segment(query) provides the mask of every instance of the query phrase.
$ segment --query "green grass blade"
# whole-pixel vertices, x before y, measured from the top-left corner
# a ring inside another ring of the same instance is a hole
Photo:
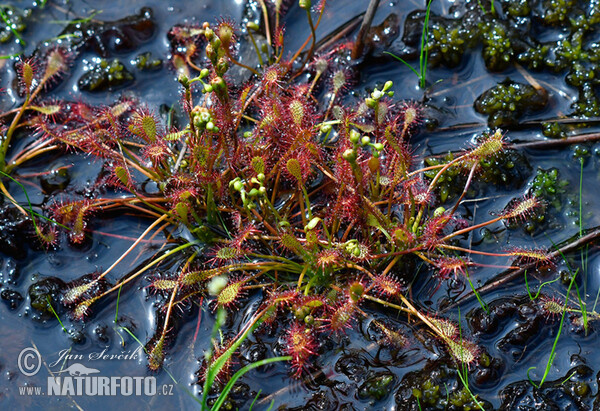
[[[397,56],[390,52],[384,51],[383,53],[391,56],[404,64],[413,71],[413,72],[420,80],[420,73],[415,69],[407,62],[403,59],[398,56]]]
[[[117,324],[118,318],[119,304],[122,287],[122,284],[119,288],[117,298],[116,304],[115,321],[114,319],[115,324]]]
[[[27,45],[16,29],[14,29],[8,17],[2,8],[1,6],[0,8],[0,16],[6,25],[10,30],[16,38],[19,43],[24,47]]]
[[[68,332],[57,313],[54,309],[51,303],[51,299],[50,296],[47,296],[47,303],[51,311],[54,315],[60,324],[64,332],[68,334]]]
[[[426,10],[426,16],[425,16],[423,29],[421,41],[420,62],[420,76],[419,74],[421,88],[424,88],[426,84],[426,76],[428,57],[428,51],[427,44],[429,29],[430,8],[433,0],[429,0]]]
[[[208,392],[220,370],[222,369],[225,364],[237,349],[248,336],[263,322],[264,318],[259,318],[253,325],[247,328],[244,332],[224,353],[220,355],[208,369],[208,370],[203,389],[203,397],[202,401],[203,409],[207,409],[206,402]]]
[[[290,356],[283,356],[281,357],[277,357],[265,359],[249,364],[244,367],[236,372],[229,381],[219,396],[217,400],[211,409],[211,411],[218,411],[223,404],[228,395],[236,381],[245,374],[251,370],[258,367],[275,362],[284,361],[289,361],[293,358]]]
[[[33,207],[28,194],[25,188],[19,181],[15,179],[11,176],[0,170],[0,174],[9,179],[19,186],[22,190],[26,198],[28,204],[30,216],[32,220],[33,224],[37,232],[37,225],[34,216],[36,216],[47,221],[57,225],[65,229],[70,231],[71,229],[65,225],[61,224],[54,220],[46,217],[34,211]],[[18,204],[14,202],[9,197],[9,199],[13,204],[18,205]]]
[[[483,300],[477,290],[474,286],[470,278],[470,276],[467,269],[465,264],[465,275],[471,288],[479,303],[482,308],[488,315],[490,314],[490,310],[487,304]]]
[[[559,329],[555,338],[549,358],[545,369],[544,374],[540,382],[539,387],[541,387],[546,379],[549,373],[555,357],[556,353],[556,349],[563,327],[566,311],[567,313],[567,307],[570,291],[572,287],[577,276],[578,270],[573,275],[570,282],[565,300],[563,311],[560,322]]]
[[[551,284],[559,280],[560,278],[561,277],[557,277],[556,279],[549,281],[543,282],[538,288],[538,290],[535,296],[532,296],[530,290],[528,283],[527,276],[527,270],[525,270],[524,273],[524,277],[525,283],[530,300],[533,301],[538,298],[540,294],[543,287],[547,285]]]
[[[262,388],[261,390],[260,388],[257,394],[254,399],[249,408],[249,411],[252,411],[255,404],[259,397],[262,392]]]

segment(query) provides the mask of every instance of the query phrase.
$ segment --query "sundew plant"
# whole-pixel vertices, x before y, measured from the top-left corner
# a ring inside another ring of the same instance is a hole
[[[355,44],[339,42],[324,48],[317,45],[316,33],[328,4],[299,0],[311,33],[299,50],[287,50],[279,17],[285,12],[281,1],[259,2],[265,10],[273,8],[278,18],[265,28],[251,22],[243,28],[228,20],[174,26],[169,33],[171,73],[179,79],[181,115],[176,123],[143,102],[126,96],[105,106],[45,99],[43,92],[67,70],[74,56],[58,43],[34,57],[18,56],[16,63],[21,100],[19,106],[1,115],[0,189],[31,222],[40,245],[48,249],[84,245],[90,221],[127,209],[145,217],[147,228],[111,266],[61,285],[49,306],[60,306],[73,322],[85,322],[99,306],[133,292],[146,292],[156,303],[155,333],[143,342],[149,369],[159,373],[177,339],[177,329],[202,309],[209,316],[234,316],[254,295],[259,301],[237,335],[226,339],[216,330],[205,358],[199,363],[197,377],[206,401],[213,380],[224,386],[240,367],[234,360],[239,345],[250,333],[275,332],[281,349],[270,354],[287,359],[290,379],[304,379],[315,371],[314,360],[323,350],[322,340],[337,340],[366,318],[381,336],[379,343],[400,350],[420,340],[386,322],[373,318],[364,307],[377,307],[435,338],[436,344],[468,381],[468,370],[480,360],[481,348],[456,319],[415,304],[411,288],[416,276],[435,275],[438,287],[446,287],[446,280],[467,283],[480,298],[471,279],[488,256],[504,258],[506,270],[552,270],[560,256],[550,249],[513,247],[485,253],[463,241],[473,232],[493,225],[520,226],[544,214],[549,202],[535,189],[509,202],[484,221],[474,224],[458,210],[473,185],[493,163],[502,162],[511,152],[510,132],[493,127],[452,155],[424,162],[412,149],[411,138],[424,131],[424,103],[400,100],[393,82],[383,77],[376,88],[350,96],[354,68],[350,56]],[[80,197],[52,196],[44,209],[34,210],[30,204],[17,204],[7,187],[16,185],[11,175],[30,160],[61,150],[89,155],[103,170],[95,189]],[[159,252],[138,269],[115,278],[113,269],[142,243],[163,232],[168,239]],[[598,316],[567,306],[564,300],[541,296],[539,308],[555,316],[579,312],[586,321]],[[250,65],[240,59],[240,47],[254,47],[258,63]],[[15,136],[24,129],[37,137],[25,147],[14,145]],[[453,196],[447,196],[450,175],[460,182]],[[253,38],[264,30],[266,42],[259,46]],[[176,268],[162,271],[165,262]],[[489,309],[481,298],[482,310]],[[231,74],[234,68],[244,76]]]

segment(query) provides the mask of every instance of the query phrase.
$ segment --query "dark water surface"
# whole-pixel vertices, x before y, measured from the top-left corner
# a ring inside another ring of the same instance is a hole
[[[149,373],[144,354],[130,359],[90,360],[90,355],[133,353],[140,345],[114,323],[116,299],[110,298],[100,304],[84,324],[62,319],[64,326],[77,336],[76,341],[66,335],[55,318],[42,316],[29,306],[28,287],[46,277],[57,277],[66,282],[90,272],[107,268],[146,229],[148,222],[131,215],[95,219],[90,229],[93,240],[80,249],[64,244],[56,251],[43,252],[23,244],[24,255],[14,256],[0,249],[0,285],[4,302],[0,304],[0,408],[5,409],[93,409],[198,408],[197,369],[209,343],[213,322],[212,311],[206,310],[198,322],[197,312],[182,321],[165,363],[166,372]],[[558,331],[558,321],[547,321],[531,316],[525,285],[521,278],[482,296],[495,313],[485,326],[479,304],[474,298],[445,312],[453,320],[461,319],[465,334],[473,335],[493,360],[492,367],[473,366],[469,371],[471,391],[493,408],[524,409],[592,409],[598,390],[600,367],[598,323],[591,322],[587,336],[566,318],[546,388],[538,391],[529,384],[527,372],[539,382]],[[405,350],[390,350],[379,347],[366,320],[345,335],[322,342],[325,348],[316,363],[321,372],[307,381],[291,380],[288,366],[276,363],[248,373],[232,397],[238,409],[248,409],[254,397],[262,391],[254,409],[264,410],[273,399],[276,409],[418,409],[411,389],[429,379],[439,378],[441,398],[461,385],[455,376],[443,377],[456,368],[436,343],[414,339]],[[68,20],[86,17],[95,10],[103,11],[93,18],[107,22],[138,13],[144,7],[150,8],[155,26],[146,37],[129,48],[120,48],[119,34],[108,38],[104,57],[118,57],[135,76],[135,80],[118,90],[92,93],[78,90],[78,79],[100,55],[88,47],[78,55],[66,77],[48,96],[108,105],[125,92],[154,107],[178,105],[180,95],[173,68],[169,67],[167,33],[177,23],[212,21],[223,15],[240,22],[258,18],[256,3],[239,0],[162,1],[158,0],[102,1],[50,1],[44,10],[36,10],[24,36],[28,44],[24,51],[28,56],[42,41],[62,34]],[[532,234],[498,225],[493,232],[475,232],[470,240],[479,250],[493,252],[512,246],[548,247],[577,235],[580,165],[573,147],[550,150],[523,149],[523,180],[496,187],[479,186],[476,199],[468,201],[461,211],[476,223],[527,191],[537,169],[557,168],[567,182],[563,209],[557,213],[553,223]],[[481,93],[507,78],[527,84],[521,70],[511,67],[497,74],[486,71],[479,49],[468,52],[456,69],[436,68],[428,70],[427,116],[437,121],[437,128],[421,131],[412,144],[419,157],[467,147],[487,126],[485,117],[475,112],[473,102]],[[63,367],[54,363],[65,354],[84,356],[71,358],[64,367],[76,361],[99,370],[101,376],[156,376],[158,386],[180,383],[156,396],[62,397],[20,395],[19,386],[46,387],[47,376]],[[354,86],[357,99],[376,85],[393,79],[397,99],[424,101],[424,91],[418,87],[418,78],[403,65],[381,55],[385,49],[398,53],[407,50],[402,41],[404,23],[409,13],[424,7],[423,1],[382,1],[373,24],[379,25],[393,12],[399,36],[382,41],[358,67]],[[127,326],[144,343],[153,333],[155,309],[141,278],[121,294],[118,310],[119,324]],[[90,158],[72,154],[48,156],[18,169],[20,177],[69,166],[70,183],[65,193],[81,191],[93,184],[101,166]],[[549,103],[543,111],[523,117],[522,121],[551,118],[569,112],[576,92],[564,82],[564,74],[540,72],[534,75],[539,84],[549,84]],[[599,227],[600,174],[594,145],[583,163],[583,228]],[[436,289],[438,280],[422,269],[411,293],[422,309],[439,310],[470,287],[464,284]],[[367,0],[330,0],[318,34],[320,38],[336,32],[341,25],[355,18],[366,9]],[[589,247],[586,268],[577,284],[590,311],[600,288],[600,261],[596,246]],[[276,337],[267,333],[251,337],[242,347],[242,364],[270,355],[279,343]],[[285,18],[289,50],[295,50],[309,34],[302,12],[294,3]],[[160,237],[129,255],[111,274],[113,281],[147,261],[161,245]],[[23,376],[16,365],[20,351],[33,345],[41,353],[44,363],[36,376]],[[3,111],[15,104],[13,61],[0,59],[0,87],[8,90],[0,104]],[[165,62],[159,70],[141,72],[129,62],[147,50]],[[44,204],[49,194],[42,189],[43,177],[23,177],[32,204]],[[260,296],[251,294],[245,307],[228,325],[232,335],[256,309]],[[379,400],[361,394],[369,383],[388,374],[394,378]],[[387,318],[411,336],[412,331],[395,312],[368,305],[364,307],[374,318]],[[511,142],[544,139],[538,127],[521,127],[508,133]],[[478,268],[470,274],[476,287],[501,272],[496,268]],[[433,13],[444,16],[453,1],[434,1]],[[23,193],[15,184],[8,185],[16,200],[27,203]],[[0,45],[1,55],[21,51],[19,45]],[[506,264],[504,259],[490,257],[480,261],[490,264]],[[13,150],[26,145],[28,137],[16,141]],[[552,286],[564,295],[566,288],[559,282]],[[540,281],[531,278],[530,287],[536,291]],[[30,2],[7,2],[21,7]],[[554,271],[541,280],[555,279]],[[557,271],[566,269],[559,261]],[[559,384],[575,373],[566,384]]]

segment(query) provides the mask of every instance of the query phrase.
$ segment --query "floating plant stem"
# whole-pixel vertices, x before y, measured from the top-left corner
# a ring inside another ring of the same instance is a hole
[[[136,248],[138,244],[142,241],[147,234],[151,231],[159,224],[167,218],[168,218],[168,214],[164,214],[149,226],[146,229],[136,240],[118,259],[113,262],[113,264],[104,271],[99,278],[101,278],[108,274],[113,269],[132,251]]]

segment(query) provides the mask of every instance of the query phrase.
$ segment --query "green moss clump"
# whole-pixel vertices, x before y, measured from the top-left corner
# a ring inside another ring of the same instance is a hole
[[[509,34],[505,25],[499,21],[495,20],[483,23],[481,27],[483,46],[482,54],[487,68],[492,71],[502,71],[508,67],[512,60],[515,54]]]
[[[503,152],[498,154],[492,159],[484,159],[479,162],[479,182],[473,183],[471,189],[467,192],[467,197],[471,198],[477,196],[479,191],[485,190],[486,185],[490,185],[508,188],[516,188],[521,187],[531,172],[531,168],[525,156],[514,150],[507,149]],[[462,193],[467,177],[469,171],[459,166],[453,166],[448,168],[438,180],[436,187],[436,193],[441,203],[445,203],[446,201],[457,197]],[[443,157],[429,157],[425,159],[426,166],[432,166],[446,164],[454,159],[453,153],[449,153]],[[436,175],[439,170],[431,170],[424,173],[427,179],[432,180]]]
[[[440,388],[439,384],[434,384],[434,382],[430,380],[425,380],[420,388],[414,388],[412,391],[414,397],[418,399],[421,404],[425,405],[434,406],[440,401],[441,397]]]
[[[26,28],[26,24],[25,20],[31,16],[32,10],[28,8],[22,9],[7,5],[0,6],[0,11],[4,17],[0,21],[0,43],[8,43],[14,36],[13,30],[18,33],[22,33]]]
[[[448,23],[436,22],[431,25],[429,40],[427,44],[429,60],[429,64],[436,66],[442,64],[448,67],[455,67],[459,65],[467,46],[466,42],[468,34],[464,28],[460,24],[454,23]]]
[[[509,79],[488,90],[478,97],[474,104],[476,111],[482,114],[488,114],[488,124],[490,128],[508,127],[517,125],[520,117],[527,112],[537,111],[542,109],[546,106],[548,99],[547,93],[543,90],[538,90],[531,85],[514,82]]]
[[[545,202],[557,211],[561,211],[565,192],[565,187],[570,183],[566,180],[560,178],[559,169],[553,168],[546,170],[540,168],[537,171],[530,188],[529,192]]]
[[[550,47],[549,45],[538,44],[528,48],[517,56],[518,61],[523,64],[532,69],[543,69],[546,65],[546,61]]]
[[[566,21],[571,11],[574,6],[575,2],[574,0],[547,0],[543,2],[543,11],[542,19],[545,24],[552,25],[558,25]]]
[[[567,137],[566,133],[567,129],[564,125],[558,122],[542,122],[542,131],[543,135],[550,138],[559,139],[565,138]]]
[[[61,307],[60,300],[61,293],[66,285],[62,280],[54,277],[48,277],[50,278],[45,278],[31,285],[28,291],[31,307],[48,316],[49,317],[53,315],[52,310],[55,307]],[[50,306],[52,304],[52,309]]]
[[[464,411],[479,410],[480,406],[476,403],[467,389],[463,387],[463,389],[459,390],[455,390],[449,398],[449,403],[454,406]]]
[[[600,116],[600,102],[597,95],[595,90],[592,84],[588,83],[584,83],[582,87],[579,90],[579,95],[577,101],[571,106],[574,110],[575,114],[586,117],[593,117]]]
[[[374,375],[370,377],[363,383],[359,389],[358,394],[359,398],[371,398],[377,400],[381,400],[390,393],[389,385],[393,382],[394,378],[392,374],[385,372]]]
[[[161,59],[152,59],[152,52],[146,52],[138,55],[133,59],[131,63],[139,69],[142,70],[147,71],[161,69],[163,62]]]
[[[84,74],[78,81],[78,85],[81,90],[96,92],[94,91],[102,91],[111,90],[124,85],[134,80],[134,77],[118,59],[109,60],[103,59],[98,63],[92,69]]]
[[[529,15],[531,11],[530,0],[503,0],[502,5],[504,12],[513,17],[525,17]]]

